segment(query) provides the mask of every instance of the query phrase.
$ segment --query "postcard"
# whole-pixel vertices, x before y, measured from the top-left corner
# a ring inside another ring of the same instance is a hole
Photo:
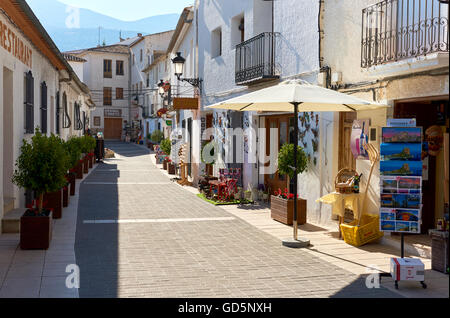
[[[382,130],[382,137],[383,143],[422,143],[422,128],[418,127],[396,127],[398,128],[390,127],[384,127]]]
[[[421,161],[422,147],[420,143],[383,143],[381,146],[381,156],[382,160],[386,161],[391,160],[416,161]]]
[[[383,207],[380,211],[380,219],[384,221],[395,221],[397,216],[396,214],[396,210],[394,209],[383,209]]]
[[[421,194],[395,194],[380,194],[381,200],[381,206],[384,208],[393,208],[414,209],[421,209]]]
[[[395,231],[398,232],[410,232],[410,222],[401,222],[399,221],[395,223]]]
[[[422,186],[422,178],[420,177],[398,177],[398,189],[420,190]]]
[[[422,172],[423,166],[422,161],[398,161],[395,160],[391,161],[380,161],[380,171],[381,175],[386,176],[417,176],[422,177]]]
[[[413,233],[420,233],[420,227],[419,222],[411,222],[410,225],[410,232]]]
[[[398,178],[396,177],[383,176],[382,178],[381,176],[381,185],[383,189],[393,189],[397,190],[398,188]]]
[[[396,222],[394,221],[381,221],[380,224],[380,229],[381,231],[394,232],[396,228]]]
[[[396,220],[399,221],[414,222],[418,222],[420,217],[420,210],[413,210],[397,209],[396,214]]]

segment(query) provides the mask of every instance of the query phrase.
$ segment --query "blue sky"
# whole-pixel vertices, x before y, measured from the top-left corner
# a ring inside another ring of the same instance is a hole
[[[88,9],[125,21],[132,21],[151,16],[173,13],[181,14],[183,8],[193,4],[195,0],[130,0],[126,1],[120,0],[59,0],[60,2],[74,6]]]

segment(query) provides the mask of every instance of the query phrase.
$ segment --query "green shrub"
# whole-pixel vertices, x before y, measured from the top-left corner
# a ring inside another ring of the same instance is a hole
[[[69,165],[68,169],[71,169],[75,167],[80,159],[81,159],[81,148],[80,141],[78,137],[70,137],[68,141],[64,143],[64,147],[69,158],[68,162],[69,162],[68,166]]]
[[[171,153],[171,148],[172,144],[170,139],[166,139],[162,140],[160,145],[161,149],[165,154],[170,155]]]
[[[39,129],[36,129],[36,132],[32,139],[31,143],[24,139],[20,155],[16,162],[16,168],[12,178],[12,182],[21,188],[35,191],[39,198],[39,211],[41,214],[43,207],[43,197],[45,193],[55,192],[65,186],[67,182],[65,178],[69,158],[63,145],[63,141],[58,137],[52,134],[50,138],[40,133]]]
[[[155,143],[159,144],[160,143],[161,143],[164,138],[164,136],[163,132],[159,130],[155,130],[151,135],[150,139]]]
[[[278,160],[278,167],[280,175],[288,175],[292,179],[295,175],[294,167],[295,163],[294,158],[294,144],[286,144],[282,146],[282,147],[279,153]],[[299,174],[304,172],[307,168],[308,160],[307,156],[302,147],[298,146],[297,159],[297,168]]]
[[[96,142],[95,138],[87,135],[85,135],[81,137],[78,137],[80,141],[80,144],[81,152],[87,154],[94,150],[96,146]]]

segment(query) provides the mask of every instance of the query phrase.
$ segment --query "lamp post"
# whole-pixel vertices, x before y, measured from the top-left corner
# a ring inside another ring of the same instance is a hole
[[[184,65],[186,61],[181,55],[181,52],[177,52],[175,57],[172,61],[174,65],[175,69],[175,76],[176,74],[178,80],[180,81],[187,82],[193,86],[201,90],[201,84],[204,80],[197,78],[180,78],[183,74],[184,70]]]

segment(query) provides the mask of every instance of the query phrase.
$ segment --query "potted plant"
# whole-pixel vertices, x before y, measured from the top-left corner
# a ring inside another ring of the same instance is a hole
[[[41,134],[38,128],[35,134],[32,138],[31,143],[24,139],[21,149],[21,153],[16,162],[16,167],[11,181],[22,189],[28,189],[34,191],[38,199],[35,204],[31,205],[21,218],[20,224],[21,228],[20,233],[20,245],[22,249],[49,249],[52,233],[52,210],[44,207],[44,195],[62,188],[66,182],[65,178],[67,159],[61,142],[57,143],[51,138]]]
[[[244,196],[245,200],[250,201],[252,201],[252,191],[250,190],[248,190],[244,192]]]
[[[65,150],[68,156],[68,163],[69,171],[66,177],[70,184],[70,195],[73,196],[75,195],[75,188],[76,184],[77,172],[81,174],[82,179],[82,172],[79,166],[79,160],[81,156],[81,151],[79,147],[79,143],[76,137],[70,137],[64,144]]]
[[[283,193],[280,188],[271,196],[271,218],[277,221],[289,225],[293,225],[294,213],[294,194],[289,193],[287,188]],[[293,168],[295,160],[294,157],[294,144],[285,144],[281,149],[278,158],[278,168],[279,174],[288,176],[290,180],[298,177]],[[301,225],[306,223],[307,204],[306,200],[301,199],[298,195],[297,207],[298,215],[297,222]],[[297,161],[298,173],[304,172],[307,168],[308,161],[307,156],[303,149],[298,146],[297,153]]]
[[[170,139],[163,139],[165,140],[161,141],[161,150],[165,153],[166,157],[164,159],[163,164],[163,168],[164,170],[168,170],[168,167],[169,157],[171,153],[171,143]]]
[[[90,157],[89,155],[95,147],[95,143],[93,146],[92,141],[92,137],[85,135],[86,136],[79,137],[81,149],[81,151],[83,154],[83,159],[82,157],[83,163],[83,173],[85,173],[85,174],[89,172],[89,165]]]
[[[152,142],[156,144],[160,144],[163,139],[164,139],[164,135],[162,131],[158,130],[156,130],[151,134],[150,138]]]

